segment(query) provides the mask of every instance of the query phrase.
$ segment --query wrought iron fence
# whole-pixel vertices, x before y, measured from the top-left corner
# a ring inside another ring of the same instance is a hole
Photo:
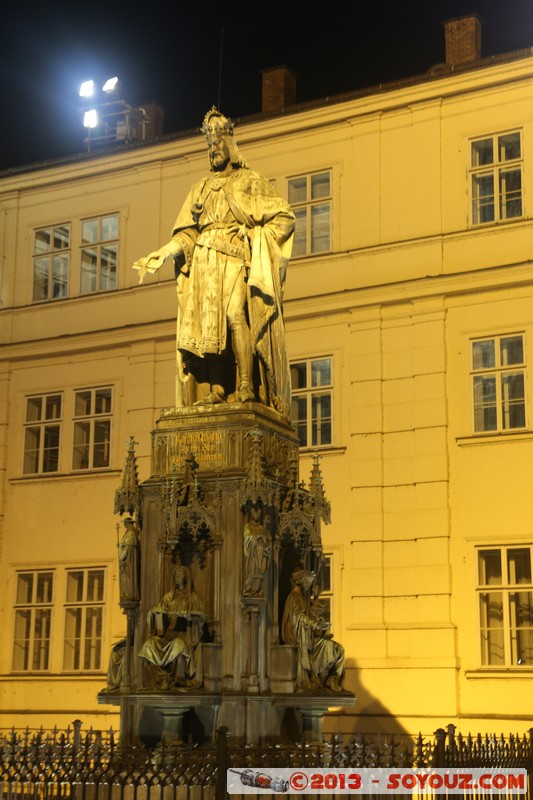
[[[0,776],[1,800],[226,800],[226,772],[229,767],[261,770],[274,767],[335,767],[339,768],[400,767],[526,768],[530,781],[533,774],[533,728],[524,736],[456,735],[454,725],[436,731],[434,737],[411,736],[332,735],[320,744],[281,746],[265,744],[261,747],[238,746],[232,742],[227,729],[219,729],[215,742],[200,748],[192,745],[161,744],[156,747],[120,747],[115,731],[82,730],[80,720],[66,730],[0,730]]]

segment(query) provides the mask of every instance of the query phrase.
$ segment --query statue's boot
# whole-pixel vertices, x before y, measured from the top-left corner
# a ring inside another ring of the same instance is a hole
[[[255,394],[249,382],[245,381],[241,381],[239,387],[238,394],[238,398],[241,403],[247,402],[251,402],[255,401]]]
[[[225,403],[225,397],[223,388],[216,385],[212,387],[212,391],[208,393],[205,397],[195,402],[193,406],[208,405],[213,405]]]
[[[235,321],[231,326],[233,347],[239,375],[239,385],[237,393],[238,399],[241,403],[255,401],[255,394],[252,387],[252,351],[250,339],[250,332],[247,325],[244,321]]]

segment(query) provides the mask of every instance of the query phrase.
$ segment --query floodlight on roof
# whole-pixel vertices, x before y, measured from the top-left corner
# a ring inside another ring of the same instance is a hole
[[[89,128],[93,128],[97,127],[98,123],[98,115],[96,109],[90,109],[85,112],[83,122],[84,127]]]
[[[118,85],[119,80],[117,76],[110,78],[103,84],[102,91],[106,93],[110,93],[116,90]]]
[[[95,85],[93,80],[89,80],[83,82],[80,87],[79,92],[79,96],[87,98],[92,97],[94,93]]]

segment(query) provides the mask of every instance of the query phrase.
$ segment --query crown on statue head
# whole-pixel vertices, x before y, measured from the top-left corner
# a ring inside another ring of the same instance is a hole
[[[201,130],[207,140],[220,136],[225,135],[233,136],[234,130],[234,126],[231,119],[222,114],[214,105],[209,112],[208,111],[204,118]]]

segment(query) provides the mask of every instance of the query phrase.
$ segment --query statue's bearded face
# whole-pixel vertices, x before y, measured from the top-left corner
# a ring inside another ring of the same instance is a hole
[[[176,569],[174,576],[175,585],[178,590],[184,590],[187,585],[187,575],[184,569]]]
[[[225,170],[231,160],[230,151],[229,137],[222,135],[208,139],[208,150],[211,167],[213,171],[219,172]]]

